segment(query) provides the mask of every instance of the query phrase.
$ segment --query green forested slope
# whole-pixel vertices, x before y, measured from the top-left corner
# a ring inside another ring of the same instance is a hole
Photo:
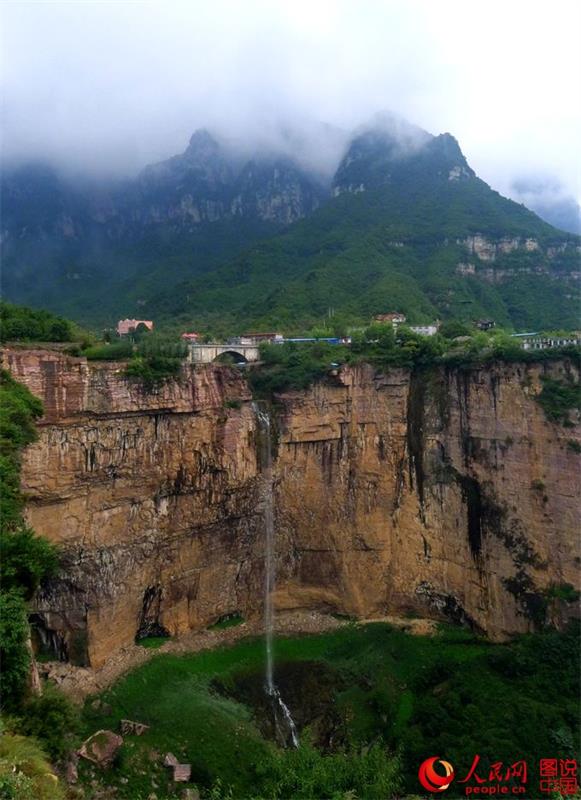
[[[146,305],[161,316],[190,318],[211,325],[226,318],[233,325],[275,326],[299,329],[323,318],[330,308],[352,321],[366,319],[372,314],[396,309],[405,312],[413,323],[449,317],[470,319],[488,315],[503,325],[534,328],[571,327],[576,324],[578,296],[570,287],[568,273],[578,263],[577,238],[557,231],[523,207],[498,195],[468,169],[460,180],[448,180],[449,169],[466,164],[458,148],[445,141],[429,159],[424,152],[382,175],[375,157],[372,187],[358,192],[344,191],[308,218],[292,226],[286,233],[261,243],[215,271],[166,291]],[[493,263],[482,261],[466,249],[465,238],[479,234],[491,241],[517,237],[522,245],[511,253],[499,254]],[[359,186],[370,173],[364,158],[358,175],[353,164],[336,188]],[[474,274],[459,275],[458,264],[469,262],[475,266]],[[535,239],[539,248],[529,253],[524,246],[525,239]],[[483,271],[493,269],[502,277],[497,281]],[[561,251],[551,259],[546,251],[553,246]]]
[[[388,121],[354,137],[335,175],[328,196],[301,172],[291,168],[281,179],[276,164],[260,171],[253,162],[231,186],[220,183],[225,167],[217,145],[198,147],[145,172],[146,178],[122,195],[123,201],[105,227],[97,225],[90,212],[94,198],[83,196],[88,208],[73,226],[73,234],[63,234],[75,203],[56,186],[28,178],[25,187],[12,183],[5,218],[4,286],[8,298],[43,306],[95,327],[110,325],[123,316],[147,317],[162,325],[189,325],[219,333],[233,333],[243,327],[279,327],[289,332],[303,330],[334,312],[343,322],[364,323],[373,314],[397,309],[405,312],[412,323],[439,319],[492,317],[500,324],[517,328],[569,328],[578,326],[579,291],[571,273],[579,272],[581,238],[555,229],[521,205],[502,197],[476,176],[450,133],[434,137],[402,122]],[[477,235],[497,250],[492,258],[477,256],[466,240]],[[184,212],[193,199],[208,216],[194,223]],[[281,217],[281,207],[303,218],[291,225]],[[244,198],[242,217],[233,211]]]

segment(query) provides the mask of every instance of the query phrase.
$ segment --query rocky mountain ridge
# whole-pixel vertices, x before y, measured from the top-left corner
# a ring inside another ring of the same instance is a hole
[[[136,237],[147,227],[165,224],[176,230],[233,216],[249,216],[286,225],[312,212],[320,203],[325,194],[325,188],[290,159],[275,155],[243,160],[228,151],[206,130],[193,133],[185,153],[145,168],[135,179],[104,184],[68,181],[45,165],[30,165],[3,176],[3,235],[5,240],[60,237],[73,240],[99,233],[107,238]]]
[[[146,315],[158,321],[181,320],[199,327],[228,316],[242,325],[284,325],[290,306],[295,324],[309,326],[332,306],[357,321],[395,306],[419,323],[440,316],[492,316],[501,324],[530,327],[570,327],[575,325],[581,240],[552,228],[527,209],[500,196],[474,174],[453,135],[435,136],[389,116],[354,134],[332,178],[327,179],[288,155],[267,148],[256,155],[231,148],[204,130],[195,133],[184,153],[144,169],[135,180],[111,185],[68,185],[47,168],[27,168],[4,178],[2,227],[5,294],[9,300],[48,307],[83,323],[110,324],[117,316]],[[507,290],[490,292],[485,284],[511,284]]]

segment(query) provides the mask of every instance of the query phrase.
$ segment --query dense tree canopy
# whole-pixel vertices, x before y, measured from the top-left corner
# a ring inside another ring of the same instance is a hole
[[[28,308],[0,301],[0,341],[7,341],[69,342],[75,338],[73,324],[66,320],[47,311]]]

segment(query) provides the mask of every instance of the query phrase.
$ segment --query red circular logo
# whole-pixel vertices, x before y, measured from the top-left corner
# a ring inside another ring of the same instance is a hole
[[[425,760],[419,768],[418,777],[423,787],[430,792],[441,792],[447,789],[453,780],[454,776],[454,769],[450,763],[437,757],[432,757]],[[445,771],[445,775],[440,775],[435,771],[434,766],[437,763],[441,764]]]

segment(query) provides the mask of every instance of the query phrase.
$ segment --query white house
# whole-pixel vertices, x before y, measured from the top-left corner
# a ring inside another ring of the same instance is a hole
[[[438,325],[423,325],[421,326],[410,326],[412,331],[420,335],[427,336],[432,336],[436,334],[438,330]]]

